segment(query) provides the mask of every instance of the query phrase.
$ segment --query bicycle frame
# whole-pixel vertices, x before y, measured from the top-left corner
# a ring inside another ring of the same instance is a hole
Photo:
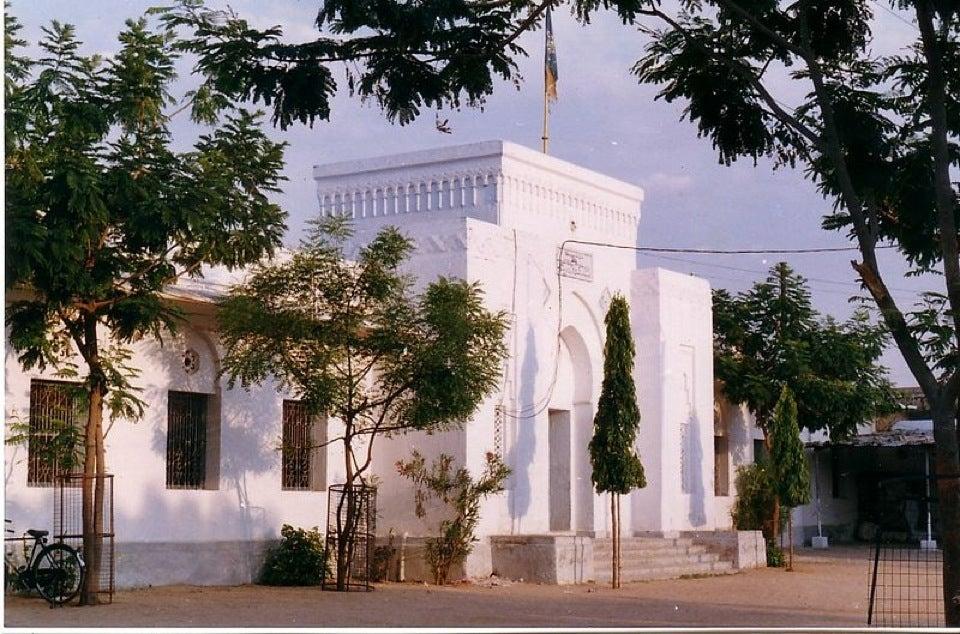
[[[5,538],[5,542],[10,541],[20,541],[25,543],[32,538],[33,544],[29,556],[26,556],[27,549],[25,545],[23,550],[25,558],[24,564],[20,566],[15,566],[10,561],[10,568],[16,572],[23,585],[31,589],[35,589],[36,585],[32,573],[32,567],[38,553],[46,544],[47,540],[43,537],[21,537],[17,538]],[[7,559],[5,552],[5,562]]]

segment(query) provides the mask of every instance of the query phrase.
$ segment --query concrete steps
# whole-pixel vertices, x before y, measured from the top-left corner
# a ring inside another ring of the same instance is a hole
[[[633,538],[624,537],[621,542],[622,565],[621,572],[623,582],[677,578],[689,575],[707,575],[730,574],[736,572],[732,562],[722,560],[718,554],[710,552],[705,546],[694,544],[692,540],[683,538],[653,538],[649,537]],[[610,582],[611,576],[612,541],[608,538],[599,538],[594,540],[593,548],[594,558],[594,573],[597,582]]]

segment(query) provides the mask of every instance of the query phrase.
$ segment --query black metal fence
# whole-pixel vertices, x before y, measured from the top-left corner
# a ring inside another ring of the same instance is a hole
[[[927,483],[923,475],[882,479],[878,484],[879,500],[889,512],[878,526],[869,574],[869,596],[867,624],[878,627],[944,627],[943,556],[935,541],[923,537],[936,536],[935,525],[929,528],[930,534],[918,538],[904,517],[918,513],[929,518],[937,518],[935,477],[930,477]],[[903,484],[917,484],[918,479],[931,495],[902,496]],[[902,494],[892,493],[898,489]]]
[[[376,525],[376,487],[354,484],[348,487],[342,484],[329,486],[326,537],[327,572],[322,586],[323,590],[372,590],[372,563],[374,556]]]
[[[100,547],[99,557],[97,553],[83,552],[88,576],[96,563],[95,559],[99,560],[98,573],[95,579],[89,581],[102,602],[112,602],[115,586],[114,478],[112,474],[87,476],[81,473],[58,476],[55,490],[53,532],[53,539],[82,551],[83,541],[83,514],[82,495],[84,485],[89,485],[95,492],[99,491],[101,516],[97,534]]]

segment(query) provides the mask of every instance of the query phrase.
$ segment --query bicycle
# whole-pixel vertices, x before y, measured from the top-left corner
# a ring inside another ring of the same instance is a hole
[[[27,551],[26,542],[33,538],[33,547],[24,565],[18,565],[12,559],[9,552],[5,553],[4,581],[5,589],[10,589],[15,584],[26,590],[34,589],[52,606],[62,605],[76,597],[81,588],[85,571],[85,566],[80,553],[68,545],[61,543],[47,544],[48,531],[31,529],[25,532],[29,537],[5,538],[5,542],[18,541],[24,542],[24,555]],[[14,533],[8,528],[6,533]],[[9,524],[11,520],[4,520]]]

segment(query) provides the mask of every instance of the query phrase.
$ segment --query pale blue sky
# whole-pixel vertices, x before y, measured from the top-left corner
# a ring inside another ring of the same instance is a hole
[[[591,25],[583,29],[561,8],[554,17],[559,69],[558,99],[551,118],[551,154],[644,187],[646,194],[639,237],[644,245],[731,249],[845,246],[844,236],[819,229],[820,217],[827,206],[799,171],[773,171],[768,163],[739,162],[732,167],[720,166],[708,141],[697,138],[695,126],[679,120],[683,104],[654,102],[655,89],[639,85],[627,72],[642,52],[643,39],[635,29],[621,25],[614,15],[598,15]],[[444,112],[454,134],[436,132],[433,113],[406,127],[388,124],[374,105],[360,105],[344,93],[336,98],[331,121],[269,133],[288,142],[285,192],[280,201],[290,213],[288,243],[295,244],[304,221],[317,210],[310,168],[316,163],[498,138],[539,148],[542,105],[542,31],[521,38],[531,56],[520,63],[523,76],[529,79],[519,90],[503,82],[482,111]],[[155,3],[138,0],[12,0],[12,10],[24,23],[26,40],[37,41],[41,25],[53,19],[74,24],[88,51],[108,53],[117,49],[116,36],[126,18],[138,16]],[[814,300],[820,310],[842,318],[850,314],[849,296],[857,291],[849,261],[854,253],[791,256],[788,262],[810,279]],[[684,261],[642,255],[638,259],[641,266],[658,265],[707,277],[715,287],[742,290],[757,280],[774,260],[764,256],[682,256]],[[230,6],[259,26],[281,24],[293,40],[310,39],[317,0],[231,1]],[[875,52],[890,52],[912,38],[913,27],[876,5]],[[903,268],[895,254],[885,253],[889,284],[904,307],[909,305],[924,281],[899,278]],[[915,384],[895,349],[883,358],[896,384]],[[174,126],[177,143],[191,144],[198,129],[184,119]],[[779,95],[788,102],[797,96],[785,88]],[[191,81],[184,67],[184,86]],[[227,4],[209,0],[211,7]]]

